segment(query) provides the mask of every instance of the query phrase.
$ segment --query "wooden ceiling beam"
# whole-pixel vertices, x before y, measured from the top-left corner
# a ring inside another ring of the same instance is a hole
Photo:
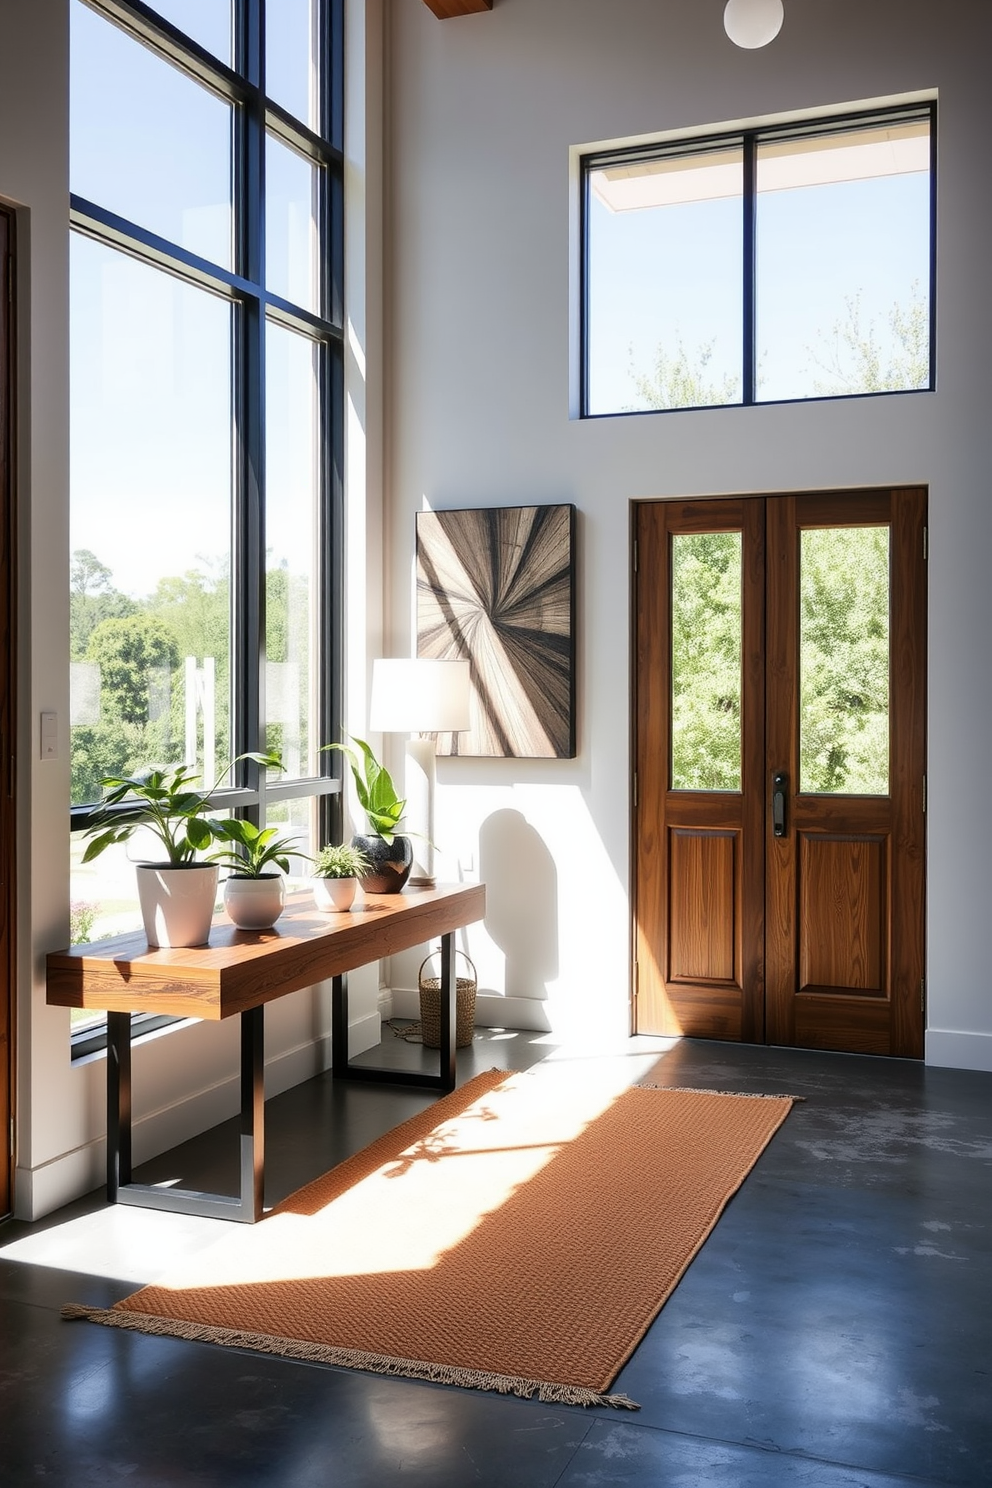
[[[484,12],[492,9],[493,0],[424,0],[430,10],[439,18],[444,19],[464,15]]]

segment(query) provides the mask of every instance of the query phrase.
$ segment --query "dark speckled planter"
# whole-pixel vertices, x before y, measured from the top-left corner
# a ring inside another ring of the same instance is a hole
[[[405,836],[395,836],[389,845],[381,836],[355,834],[351,844],[362,851],[373,863],[373,872],[359,880],[364,891],[371,893],[393,893],[401,891],[409,878],[413,862],[413,851],[411,841]]]

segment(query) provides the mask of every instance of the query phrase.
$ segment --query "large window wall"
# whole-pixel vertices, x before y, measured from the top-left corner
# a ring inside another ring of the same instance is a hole
[[[342,425],[342,0],[71,0],[71,693],[73,937],[87,940],[139,924],[132,866],[123,848],[82,865],[82,836],[103,775],[183,762],[195,765],[207,786],[222,782],[216,805],[292,830],[302,854],[335,831],[340,795],[333,759],[319,747],[340,733],[340,493]],[[268,776],[248,761],[224,775],[233,756],[260,749],[280,751],[287,772]]]

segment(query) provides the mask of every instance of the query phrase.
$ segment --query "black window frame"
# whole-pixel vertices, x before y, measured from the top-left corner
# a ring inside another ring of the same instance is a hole
[[[810,119],[714,133],[585,153],[580,156],[580,333],[580,419],[637,417],[691,411],[698,405],[667,409],[589,411],[590,354],[589,331],[590,263],[589,222],[590,176],[599,169],[736,147],[743,149],[742,196],[742,220],[743,261],[741,397],[732,403],[705,406],[736,408],[883,396],[889,397],[936,390],[936,221],[937,99],[933,99],[885,107],[839,113]],[[929,193],[929,379],[927,387],[856,393],[823,393],[788,399],[758,399],[756,395],[756,236],[757,214],[756,162],[758,147],[772,140],[813,138],[819,135],[913,119],[928,120],[930,156]]]
[[[84,4],[232,106],[233,267],[229,269],[208,261],[87,199],[71,193],[69,228],[223,298],[231,305],[233,320],[232,403],[234,430],[232,485],[231,755],[265,748],[265,328],[268,321],[306,335],[318,348],[319,534],[316,586],[319,597],[316,719],[319,735],[325,741],[341,738],[343,710],[344,252],[344,0],[318,0],[319,116],[316,130],[264,95],[266,0],[232,0],[234,66],[227,65],[141,0],[79,0]],[[320,307],[317,314],[274,293],[265,285],[265,144],[269,133],[319,168],[318,218]],[[264,770],[250,760],[240,762],[230,786],[212,794],[212,805],[262,823],[267,802],[312,797],[318,802],[318,841],[340,840],[343,823],[342,784],[334,753],[324,752],[316,776],[266,781]],[[106,1048],[106,1023],[72,1034],[72,1058],[85,1057]],[[96,803],[70,806],[70,831],[86,831]],[[136,1037],[180,1020],[149,1015],[133,1019]]]

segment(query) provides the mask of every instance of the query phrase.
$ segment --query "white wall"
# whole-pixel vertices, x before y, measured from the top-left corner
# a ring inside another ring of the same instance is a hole
[[[639,498],[918,483],[930,487],[928,975],[928,1060],[992,1070],[992,1000],[986,948],[992,799],[986,788],[992,703],[986,639],[992,630],[990,447],[992,312],[987,270],[992,221],[986,139],[992,9],[982,0],[787,0],[784,30],[769,48],[752,54],[733,47],[722,32],[722,0],[495,0],[493,12],[439,23],[420,0],[395,0],[389,11],[387,270],[389,653],[410,654],[414,513],[421,508],[573,501],[579,509],[579,754],[573,762],[443,761],[437,834],[452,872],[484,872],[498,933],[469,933],[483,988],[521,1000],[534,1024],[564,1031],[626,1028],[628,984],[629,506]],[[570,418],[572,221],[576,183],[569,170],[577,146],[934,91],[939,93],[938,392],[908,397],[581,421]],[[416,986],[416,964],[396,958],[394,987]],[[513,877],[529,862],[527,892]]]
[[[19,575],[18,904],[19,961],[16,994],[16,1211],[33,1219],[105,1181],[105,1065],[102,1058],[75,1064],[70,1061],[69,1012],[45,1005],[44,955],[68,941],[68,148],[68,0],[0,0],[0,198],[18,207],[18,438],[16,495],[21,547]],[[135,1158],[137,1162],[235,1113],[238,1106],[238,1029],[233,1023],[180,1025],[136,1047],[134,1058]],[[354,230],[348,242],[355,323],[365,332],[365,259],[377,262],[378,240],[369,248],[363,226],[367,193],[366,110],[371,108],[373,146],[382,109],[375,69],[367,98],[363,75],[365,13],[376,8],[348,0],[353,85],[349,91],[347,189],[355,201]],[[348,358],[348,403],[361,412],[349,424],[349,444],[357,475],[348,485],[349,576],[362,575],[364,619],[379,634],[381,532],[375,504],[367,511],[363,466],[366,414],[381,423],[381,392],[366,393],[365,353]],[[266,1089],[271,1094],[311,1076],[329,1065],[330,1008],[326,987],[299,992],[266,1010]],[[378,1042],[378,967],[351,979],[351,1052]],[[60,758],[42,763],[38,758],[38,717],[42,710],[55,710],[60,718]],[[349,636],[349,663],[362,696],[366,623],[360,614]],[[375,471],[381,440],[377,436],[369,467]]]

